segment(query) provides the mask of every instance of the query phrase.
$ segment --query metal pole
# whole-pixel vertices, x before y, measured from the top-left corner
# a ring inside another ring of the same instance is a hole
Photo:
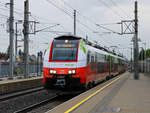
[[[132,46],[131,48],[131,73],[132,71]]]
[[[138,42],[138,9],[137,11],[138,7],[138,4],[136,0],[135,2],[135,35],[134,39],[135,37],[134,42],[134,69],[135,73],[134,74],[134,79],[138,80],[139,78],[139,74],[138,61],[139,55]]]
[[[147,72],[147,68],[146,59],[147,59],[146,52],[146,43],[144,43],[145,45],[145,56],[144,54],[145,58],[145,74]]]
[[[38,75],[38,68],[39,70],[38,65],[38,53],[37,56],[37,77]]]
[[[74,10],[74,35],[76,35],[76,10]]]
[[[15,61],[17,58],[17,45],[18,47],[17,40],[18,33],[17,30],[17,22],[15,23],[16,27],[16,31],[15,36],[16,36],[15,45]]]
[[[143,50],[142,55],[142,71],[144,74],[144,60],[145,56],[144,55],[144,50],[142,46],[142,52]]]
[[[0,78],[2,76],[3,77],[1,74],[1,61],[0,63]]]
[[[25,67],[23,68],[25,68],[24,75],[25,78],[28,78],[29,74],[28,76],[29,72],[29,35],[28,37],[29,33],[29,1],[27,0],[24,2],[25,9],[24,10],[24,63]]]
[[[10,11],[9,26],[10,38],[9,53],[9,60],[10,58],[9,63],[9,78],[12,79],[13,75],[13,56],[14,52],[13,54],[14,50],[14,43],[13,45],[14,37],[14,28],[13,24],[14,20],[14,1],[12,0],[10,0]]]

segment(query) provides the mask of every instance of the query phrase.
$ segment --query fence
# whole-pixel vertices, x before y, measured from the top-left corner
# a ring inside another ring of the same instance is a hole
[[[29,64],[29,73],[32,74],[34,73],[37,74],[35,73],[40,74],[42,73],[42,70],[43,66],[41,65],[33,64]],[[9,71],[9,64],[1,64],[0,62],[0,78],[4,77],[8,77]],[[14,76],[23,75],[24,71],[24,65],[22,64],[20,65],[14,66]]]

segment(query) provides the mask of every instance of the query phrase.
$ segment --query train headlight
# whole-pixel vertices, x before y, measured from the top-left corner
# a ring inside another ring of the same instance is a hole
[[[56,70],[53,70],[53,73],[56,74]]]
[[[53,70],[50,70],[50,73],[53,73]]]
[[[54,70],[50,69],[50,74],[56,74],[56,70]]]
[[[76,72],[76,70],[72,70],[72,74],[75,74]]]
[[[75,74],[76,72],[75,68],[74,70],[70,70],[69,69],[68,74]]]
[[[70,70],[69,69],[68,74],[72,74],[72,71]]]

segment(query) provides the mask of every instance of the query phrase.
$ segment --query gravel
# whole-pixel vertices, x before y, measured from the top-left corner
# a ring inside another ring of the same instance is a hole
[[[57,91],[43,90],[42,91],[36,92],[22,96],[16,97],[15,98],[0,102],[0,113],[12,113],[18,110],[26,107],[40,102],[49,98],[51,98],[51,97],[56,95],[56,93],[59,93]]]

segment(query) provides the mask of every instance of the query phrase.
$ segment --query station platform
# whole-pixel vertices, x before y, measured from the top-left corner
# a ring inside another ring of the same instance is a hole
[[[34,88],[39,87],[43,85],[43,78],[41,77],[34,77],[32,78],[28,78],[18,79],[6,80],[0,81],[0,95],[7,94],[7,93],[11,93],[23,90]]]
[[[145,74],[140,74],[140,79],[138,80],[134,80],[133,75],[133,74],[132,74],[128,72],[125,73],[120,75],[114,78],[87,91],[68,101],[62,104],[47,112],[45,113],[150,113],[150,77],[143,75]]]

